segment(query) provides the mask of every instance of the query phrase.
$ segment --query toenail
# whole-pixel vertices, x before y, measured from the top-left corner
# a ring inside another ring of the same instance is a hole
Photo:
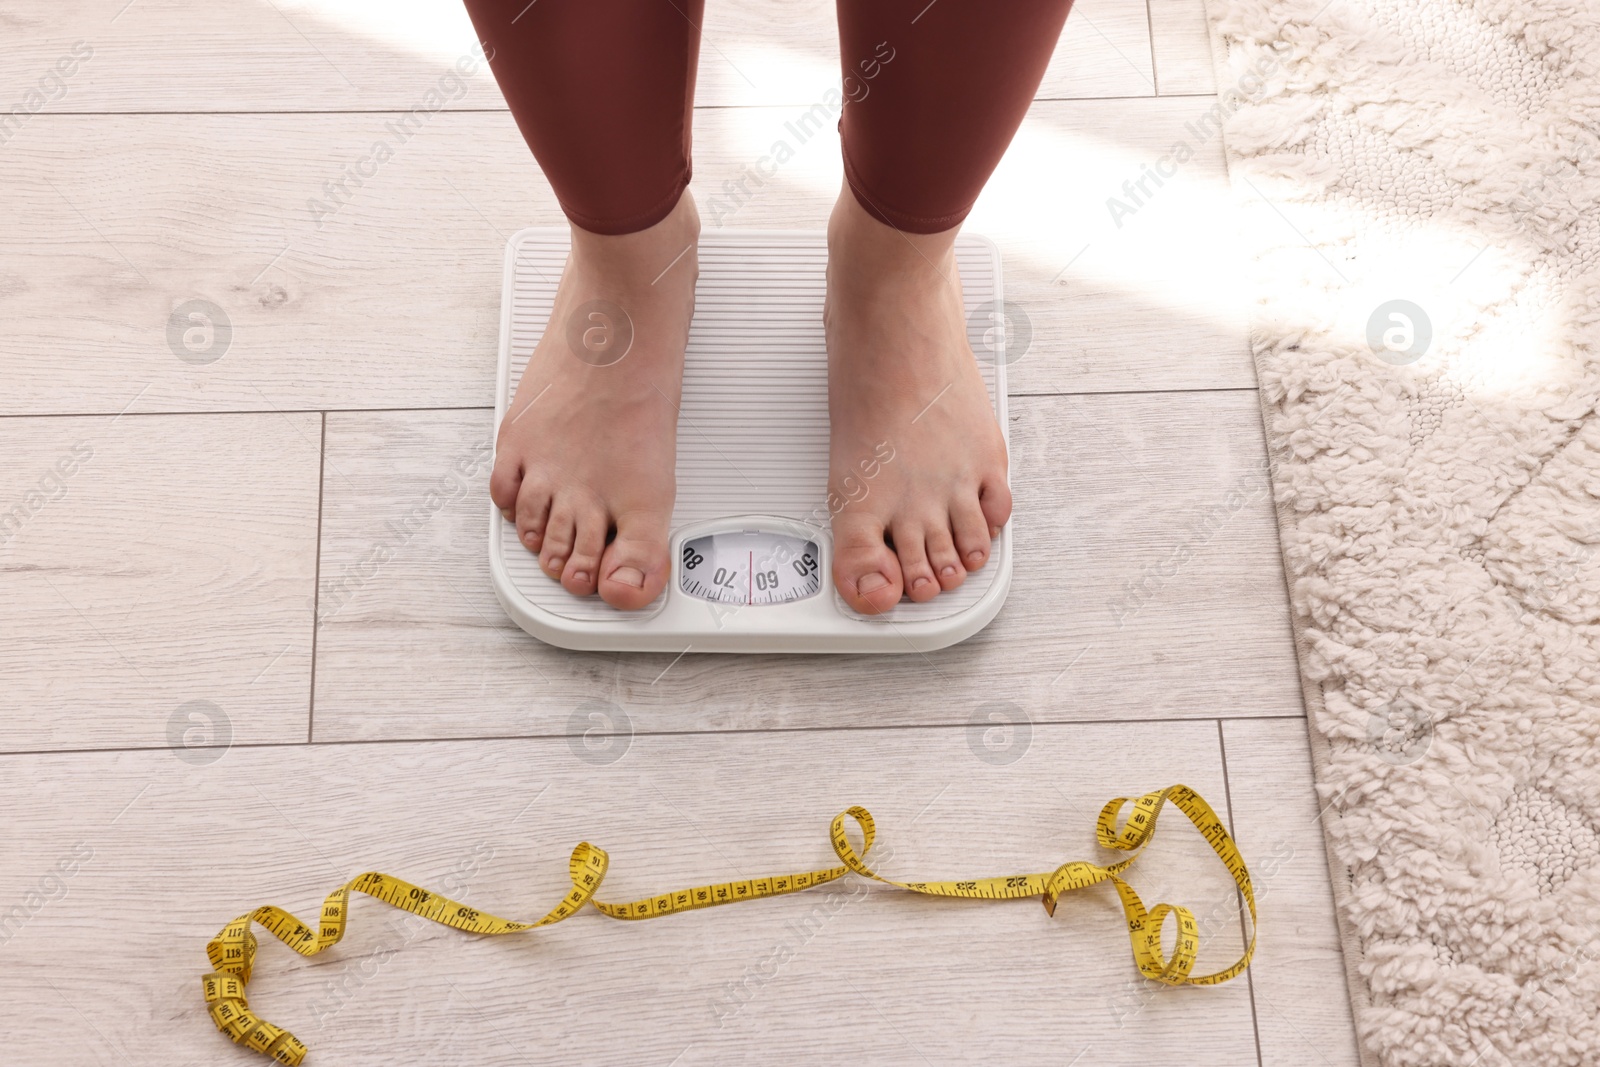
[[[514,521],[514,516],[511,510],[507,508],[502,508],[501,511],[502,516],[508,521]]]
[[[538,540],[538,535],[531,531],[525,534],[523,539],[525,543],[531,546],[536,545]]]
[[[642,588],[644,576],[640,570],[632,567],[623,566],[615,569],[610,576],[611,580],[638,588]]]
[[[913,584],[913,590],[919,590],[923,587],[933,584],[932,580],[925,577],[919,577]]]
[[[551,559],[547,565],[547,569],[551,571],[559,572],[563,569],[565,561],[564,558],[556,557]]]
[[[941,571],[940,573],[942,577],[953,577],[956,573],[956,567],[947,564]]]
[[[984,553],[980,550],[976,550],[968,554],[968,559],[973,562],[978,562],[984,559]]]
[[[1001,528],[996,526],[990,526],[990,533],[991,539],[998,537]]]
[[[881,573],[873,572],[860,579],[857,584],[858,593],[866,594],[888,586],[890,582]]]
[[[575,572],[574,577],[574,581],[579,584],[586,584],[589,580],[589,576],[588,572],[580,570]]]

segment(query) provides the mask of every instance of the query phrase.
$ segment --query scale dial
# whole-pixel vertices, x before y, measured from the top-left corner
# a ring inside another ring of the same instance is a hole
[[[679,588],[684,594],[717,603],[747,605],[767,605],[788,603],[814,596],[821,588],[819,565],[821,556],[816,543],[801,537],[761,530],[743,530],[709,534],[683,542],[679,559]]]

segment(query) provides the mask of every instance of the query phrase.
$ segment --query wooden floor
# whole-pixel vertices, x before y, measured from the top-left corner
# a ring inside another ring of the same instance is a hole
[[[1029,119],[968,225],[995,238],[1034,339],[1011,373],[1018,563],[1009,605],[967,644],[930,656],[859,658],[573,654],[539,645],[504,618],[491,591],[482,527],[486,471],[462,486],[451,468],[489,438],[502,248],[510,232],[561,219],[487,72],[448,77],[474,39],[454,0],[396,5],[368,0],[22,0],[1,13],[0,112],[23,105],[0,133],[0,626],[0,1023],[8,1062],[36,1064],[256,1064],[213,1030],[198,995],[204,943],[228,918],[268,901],[311,916],[325,891],[365,869],[388,870],[509,916],[540,915],[563,890],[567,850],[584,837],[612,851],[609,899],[826,863],[828,818],[852,802],[870,807],[893,854],[888,873],[925,878],[1023,872],[1093,855],[1092,817],[1104,800],[1181,781],[1200,789],[1228,818],[1263,891],[1259,951],[1248,977],[1214,989],[1165,990],[1136,979],[1112,895],[1096,890],[1047,919],[1036,904],[959,906],[855,886],[634,926],[589,914],[519,939],[473,939],[361,900],[344,945],[310,962],[267,943],[251,990],[254,1007],[308,1041],[316,1064],[732,1063],[797,1058],[895,1063],[1355,1065],[1245,329],[1221,147],[1214,138],[1120,227],[1104,206],[1211,106],[1214,91],[1201,0],[1080,0]],[[703,208],[837,80],[831,4],[712,0],[704,27],[695,188]],[[1189,904],[1203,919],[1202,968],[1229,963],[1241,946],[1234,893],[1204,844],[1178,821],[1132,874],[1145,898]],[[821,226],[840,179],[835,138],[812,142],[717,226]],[[196,299],[221,309],[231,328],[186,345],[166,328],[173,309]],[[331,214],[311,206],[386,139],[393,153]],[[971,726],[998,702],[1026,719],[1008,735]],[[609,709],[614,737],[582,742],[593,709]],[[393,521],[424,504],[425,522],[402,537]],[[391,124],[418,107],[417,128],[402,142]]]

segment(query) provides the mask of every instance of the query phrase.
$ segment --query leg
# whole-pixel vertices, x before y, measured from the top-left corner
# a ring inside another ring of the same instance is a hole
[[[876,449],[893,450],[860,499],[845,505],[834,517],[834,580],[847,602],[862,612],[882,612],[906,595],[919,603],[955,587],[988,559],[991,541],[1009,519],[1011,507],[1004,442],[970,347],[953,247],[960,226],[1025,114],[1059,36],[1071,0],[1009,0],[1005,5],[949,0],[837,0],[847,97],[841,124],[847,184],[830,218],[827,325],[830,393],[830,489],[846,501]]]
[[[619,608],[641,608],[657,598],[667,582],[669,525],[674,501],[675,439],[684,352],[693,305],[699,220],[688,192],[692,103],[699,38],[700,0],[540,0],[465,0],[494,72],[520,128],[572,225],[572,245],[550,318],[498,432],[490,494],[545,572],[577,596],[595,593]]]

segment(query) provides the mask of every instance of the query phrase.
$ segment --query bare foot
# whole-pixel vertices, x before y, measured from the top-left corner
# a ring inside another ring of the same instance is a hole
[[[956,229],[933,235],[903,234],[869,216],[846,188],[830,217],[826,331],[829,358],[830,448],[830,498],[846,502],[833,516],[833,581],[847,603],[864,614],[887,611],[905,595],[920,603],[957,587],[988,560],[992,540],[1011,516],[1004,439],[967,338],[965,315],[953,251]]]
[[[516,526],[522,544],[539,555],[541,568],[575,596],[599,593],[608,604],[625,609],[643,608],[661,593],[669,575],[669,526],[675,497],[675,440],[686,342],[694,305],[699,218],[687,191],[670,216],[648,230],[621,236],[596,235],[574,227],[572,245],[548,324],[499,429],[490,488],[493,501]]]

